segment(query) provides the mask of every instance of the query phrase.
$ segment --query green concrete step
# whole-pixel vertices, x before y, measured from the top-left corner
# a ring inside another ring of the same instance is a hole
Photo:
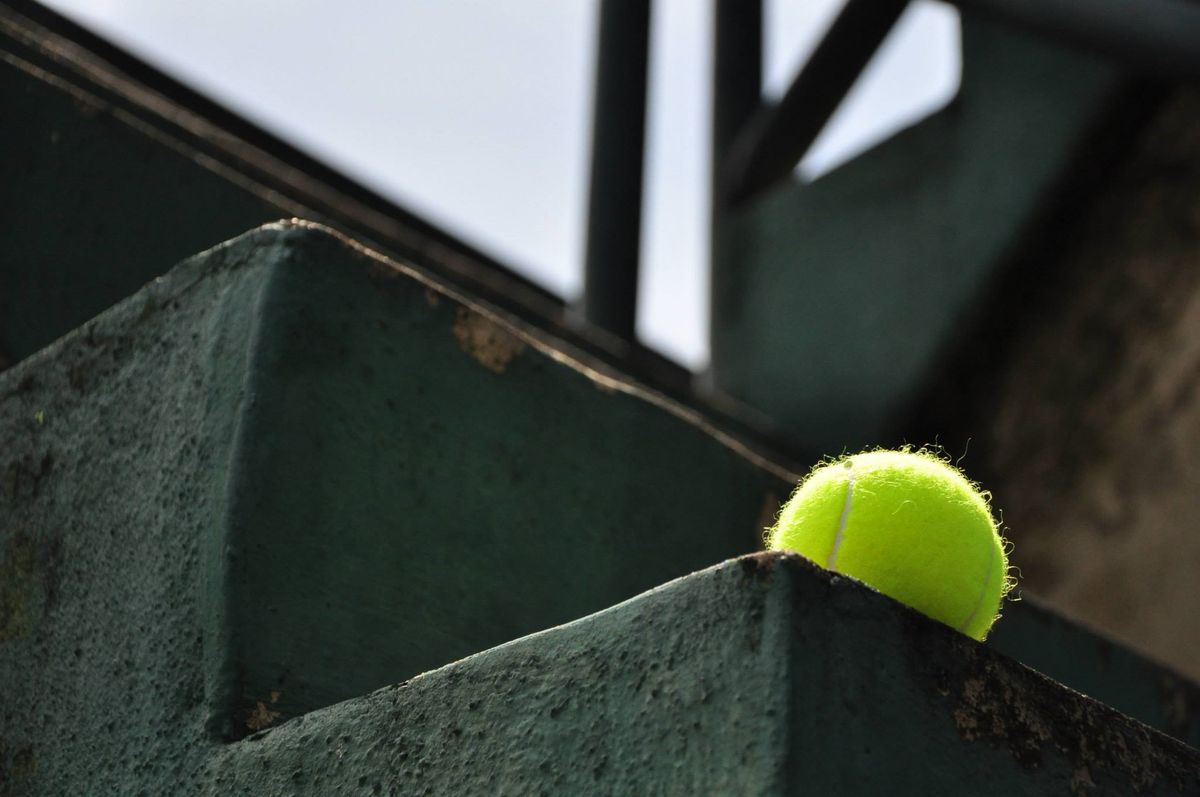
[[[219,794],[745,794],[1034,795],[1057,794],[1195,794],[1200,792],[1200,753],[848,580],[834,576],[793,555],[760,554],[721,564],[574,623],[517,641],[359,699],[343,703],[223,748],[208,771],[207,788]]]
[[[0,378],[0,793],[178,793],[223,769],[212,758],[251,748],[230,741],[267,727],[286,728],[317,710],[617,603],[668,580],[753,549],[793,476],[701,416],[619,375],[533,327],[507,318],[420,272],[380,257],[324,227],[279,222],[198,255]],[[1054,616],[1017,603],[1006,611],[995,644],[1155,726],[1194,741],[1200,709],[1195,686]],[[881,655],[874,628],[898,611],[888,600],[869,597],[880,617],[844,631],[864,665]],[[939,652],[950,671],[996,655],[962,643]],[[731,628],[715,626],[707,645],[731,644],[722,661],[739,654]],[[665,635],[655,654],[670,660],[677,639]],[[529,677],[529,690],[550,693],[560,687]],[[605,764],[626,769],[643,765],[636,757]],[[705,634],[675,618],[684,636]],[[752,612],[740,621],[751,628],[763,620]],[[379,756],[392,743],[374,738]]]
[[[514,326],[422,274],[376,256],[327,230],[297,222],[266,227],[196,257],[59,342],[0,375],[0,553],[0,683],[22,685],[4,698],[6,746],[55,744],[45,765],[63,771],[124,759],[118,749],[94,742],[98,732],[120,747],[129,741],[108,723],[155,733],[164,704],[177,705],[171,735],[201,715],[211,734],[231,737],[384,686],[508,640],[591,613],[682,574],[754,548],[768,512],[786,492],[788,475],[684,408],[623,379],[528,327]],[[188,712],[154,688],[184,689]],[[201,657],[204,680],[190,684]]]

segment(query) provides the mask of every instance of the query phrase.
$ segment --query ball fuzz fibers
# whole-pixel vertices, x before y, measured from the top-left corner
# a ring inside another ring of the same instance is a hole
[[[836,572],[846,574],[980,641],[985,637],[999,613],[1002,598],[1011,587],[1005,545],[989,507],[987,494],[979,491],[958,469],[927,451],[880,451],[852,455],[820,465],[799,484],[768,533],[769,548],[797,552]]]

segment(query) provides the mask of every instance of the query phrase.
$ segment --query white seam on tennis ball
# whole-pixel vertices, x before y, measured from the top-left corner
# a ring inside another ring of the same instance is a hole
[[[974,620],[985,599],[987,588],[990,582],[991,569],[995,558],[995,550],[996,546],[989,541],[989,556],[982,585],[976,599],[975,603],[967,617],[964,621],[957,629],[959,632],[966,633],[966,630]]]
[[[827,569],[834,571],[838,552],[843,541],[845,529],[848,523],[855,483],[854,477],[853,464],[851,460],[847,460],[845,464],[847,472],[847,489],[844,503],[838,526],[835,533],[835,538],[827,562]]]

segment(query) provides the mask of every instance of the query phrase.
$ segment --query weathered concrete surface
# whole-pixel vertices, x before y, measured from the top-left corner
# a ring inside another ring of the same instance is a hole
[[[236,389],[246,367],[246,335],[256,294],[250,272],[226,249],[147,287],[132,299],[0,376],[0,795],[187,793],[208,752],[203,654],[201,541],[218,535],[234,421],[244,394]]]
[[[1042,600],[1025,593],[1018,603],[1009,603],[987,640],[988,646],[1054,679],[1180,740],[1193,747],[1200,747],[1200,685],[1185,676],[1055,611]]]
[[[314,794],[1135,794],[1200,794],[1200,753],[1067,689],[851,581],[831,575],[792,555],[757,554],[692,575],[591,617],[505,645],[365,697],[320,711],[225,747],[207,772],[209,793],[257,795]]]
[[[351,697],[533,631],[583,616],[679,575],[754,548],[763,510],[788,488],[782,474],[667,401],[589,367],[527,328],[514,326],[409,271],[313,227],[296,226],[238,243],[265,285],[255,321],[253,362],[245,388],[252,397],[240,418],[221,561],[228,647],[224,650],[235,736],[274,720]]]
[[[0,773],[29,778],[34,793],[173,791],[191,779],[205,736],[237,736],[608,606],[683,573],[751,549],[786,486],[782,473],[665,399],[586,364],[531,330],[508,322],[409,269],[377,257],[318,227],[286,222],[269,226],[195,258],[109,312],[0,377]]]
[[[1026,270],[996,293],[995,305],[966,339],[962,356],[928,394],[928,417],[935,418],[944,440],[958,447],[970,436],[975,472],[999,497],[1028,586],[1059,609],[1191,676],[1200,679],[1200,584],[1195,571],[1200,558],[1200,457],[1200,249],[1200,91],[1181,88],[1147,127],[1121,168],[1110,175],[1104,190],[1080,200],[1073,219],[1029,256]]]

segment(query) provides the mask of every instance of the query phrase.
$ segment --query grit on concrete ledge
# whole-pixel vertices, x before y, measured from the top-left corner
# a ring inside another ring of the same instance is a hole
[[[401,684],[322,710],[228,746],[212,765],[209,788],[219,794],[931,794],[1195,794],[1200,787],[1200,754],[971,641],[857,584],[788,554],[755,554],[686,577],[596,615],[490,650]]]

